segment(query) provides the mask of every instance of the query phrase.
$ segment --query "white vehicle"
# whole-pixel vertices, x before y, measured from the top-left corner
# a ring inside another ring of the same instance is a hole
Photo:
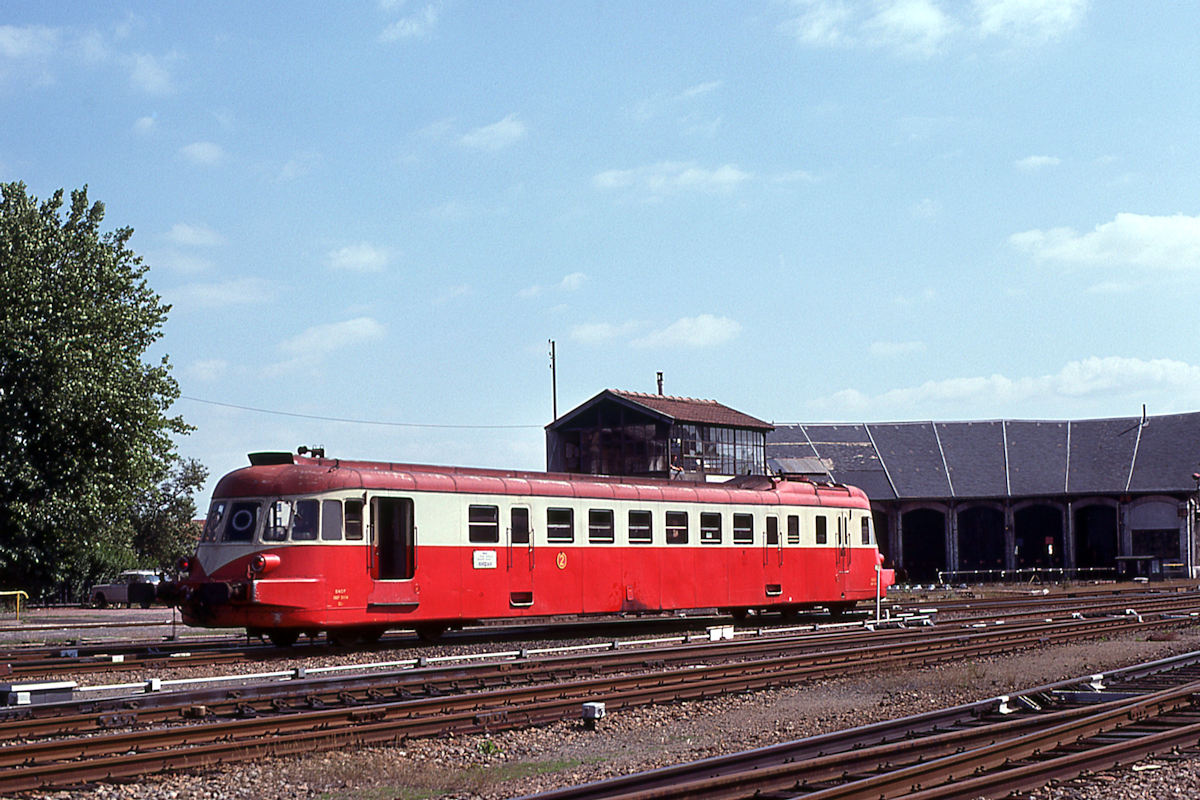
[[[113,583],[96,585],[91,588],[89,595],[89,605],[99,608],[104,608],[110,605],[114,606],[123,604],[132,607],[136,604],[148,609],[155,599],[160,576],[152,570],[128,570],[121,573]]]

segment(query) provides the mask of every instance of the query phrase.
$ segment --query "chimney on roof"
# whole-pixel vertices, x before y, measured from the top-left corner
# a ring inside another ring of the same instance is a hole
[[[663,396],[663,372],[659,371],[657,374],[657,392],[659,396]]]

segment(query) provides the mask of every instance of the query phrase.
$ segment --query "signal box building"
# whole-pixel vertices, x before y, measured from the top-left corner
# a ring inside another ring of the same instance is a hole
[[[768,434],[768,462],[774,471],[857,485],[871,498],[881,548],[903,581],[923,582],[1066,575],[1110,577],[1115,573],[1129,577],[1200,576],[1197,561],[1197,501],[1200,483],[1200,413],[1070,421],[1014,421],[780,425]]]
[[[547,470],[557,472],[667,478],[718,482],[739,475],[762,475],[766,473],[766,435],[774,426],[714,401],[606,389],[546,427]]]

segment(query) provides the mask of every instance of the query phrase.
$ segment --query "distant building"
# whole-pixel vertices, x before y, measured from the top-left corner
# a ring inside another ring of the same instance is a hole
[[[766,435],[774,426],[714,401],[606,389],[546,427],[547,469],[556,472],[654,477],[714,481],[740,475],[766,473]]]
[[[857,485],[871,497],[882,550],[910,581],[961,580],[1023,570],[1030,574],[1110,575],[1119,570],[1127,576],[1200,575],[1197,563],[1197,502],[1200,465],[1200,412],[1174,415],[1069,421],[930,422],[886,424],[802,424],[777,426],[768,436],[768,462],[774,471]]]

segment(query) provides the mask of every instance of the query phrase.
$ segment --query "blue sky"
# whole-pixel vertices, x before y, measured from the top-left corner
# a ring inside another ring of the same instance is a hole
[[[771,422],[1091,418],[1200,409],[1200,359],[1195,318],[1200,277],[1200,4],[1066,0],[709,2],[456,2],[284,3],[6,3],[0,11],[0,180],[23,180],[38,197],[87,184],[113,227],[131,225],[152,285],[173,307],[159,351],[169,354],[184,396],[175,409],[198,429],[179,446],[219,475],[244,463],[247,451],[323,444],[333,456],[533,468],[544,467],[543,426],[552,419],[548,340],[557,341],[559,410],[567,410],[605,388],[651,391],[661,369],[668,394],[716,399]]]

